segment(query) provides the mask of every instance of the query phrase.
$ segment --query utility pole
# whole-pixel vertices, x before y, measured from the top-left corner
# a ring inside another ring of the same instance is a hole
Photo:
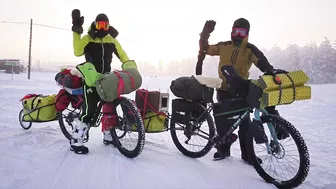
[[[28,64],[28,79],[30,80],[31,64],[31,54],[32,38],[32,33],[33,19],[30,19],[30,32],[29,45],[29,49]]]

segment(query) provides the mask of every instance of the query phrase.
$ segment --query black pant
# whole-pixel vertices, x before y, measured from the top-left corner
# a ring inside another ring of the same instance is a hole
[[[228,131],[235,121],[236,120],[231,120],[227,119],[229,120],[221,120],[221,124],[219,125],[216,124],[217,130],[217,134],[218,132],[219,136],[222,136]],[[248,117],[243,121],[239,127],[239,131],[238,132],[240,140],[245,140],[247,135],[249,123],[250,121],[250,117],[248,114]],[[217,93],[217,101],[219,102],[224,100],[231,99],[233,98],[228,91],[218,90]]]
[[[84,100],[83,104],[82,109],[81,121],[87,124],[89,124],[92,118],[95,111],[96,111],[98,102],[101,100],[97,92],[95,87],[89,87],[86,85],[84,85]]]

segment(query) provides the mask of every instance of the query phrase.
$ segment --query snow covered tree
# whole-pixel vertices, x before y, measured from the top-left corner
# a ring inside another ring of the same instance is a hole
[[[282,69],[284,69],[290,71],[292,71],[300,69],[299,66],[301,61],[299,56],[300,48],[297,44],[291,44],[290,46],[289,44],[285,50],[283,50],[281,58],[281,65],[278,66]]]
[[[281,68],[282,67],[281,62],[282,64],[282,49],[278,46],[276,45],[274,46],[270,49],[267,51],[263,51],[264,54],[269,61],[273,66],[277,68]],[[258,73],[255,73],[260,75],[259,71]],[[252,68],[253,70],[254,73],[254,68]]]
[[[332,82],[334,76],[333,76],[336,70],[334,64],[332,56],[334,50],[329,39],[325,37],[325,39],[320,45],[318,48],[318,55],[316,58],[315,67],[314,65],[315,70],[315,74],[316,81],[314,82],[321,83],[328,83]]]
[[[298,65],[297,69],[305,71],[310,78],[310,83],[313,83],[315,79],[314,78],[316,74],[316,65],[317,59],[316,61],[318,50],[318,48],[315,43],[308,43],[303,47],[301,48],[300,53],[301,60],[299,64]]]

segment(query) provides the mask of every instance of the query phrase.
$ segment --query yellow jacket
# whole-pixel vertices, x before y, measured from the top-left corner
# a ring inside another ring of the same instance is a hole
[[[226,90],[226,80],[221,71],[221,67],[227,65],[232,65],[236,71],[238,75],[247,80],[249,76],[249,71],[251,67],[252,63],[257,67],[263,72],[273,69],[273,68],[269,63],[267,59],[261,51],[254,45],[248,42],[248,35],[243,40],[241,46],[236,46],[232,41],[220,42],[214,45],[209,45],[206,54],[213,56],[219,56],[220,60],[218,67],[218,72],[219,76],[223,81],[220,90]]]

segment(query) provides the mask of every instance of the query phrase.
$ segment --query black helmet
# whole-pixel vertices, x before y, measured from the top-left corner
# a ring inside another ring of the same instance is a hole
[[[240,18],[236,20],[235,20],[233,24],[232,28],[244,28],[248,30],[249,32],[250,28],[250,24],[249,21],[244,18]]]
[[[109,19],[106,14],[102,13],[100,14],[98,14],[95,20],[97,22],[98,21],[102,21],[109,22]]]

